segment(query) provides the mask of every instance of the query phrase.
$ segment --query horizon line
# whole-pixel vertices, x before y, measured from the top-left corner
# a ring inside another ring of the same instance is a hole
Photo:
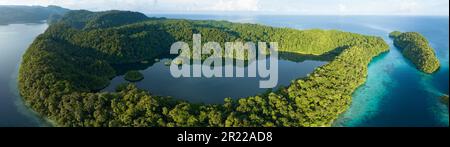
[[[290,12],[279,13],[270,11],[184,11],[158,10],[154,11],[150,10],[147,12],[143,12],[138,10],[122,9],[110,9],[100,10],[78,9],[74,9],[57,5],[14,5],[16,4],[8,5],[0,5],[1,6],[42,6],[40,7],[56,6],[67,9],[72,10],[86,10],[94,12],[108,11],[112,10],[129,11],[138,12],[142,13],[146,15],[151,14],[166,14],[175,15],[173,14],[180,15],[235,15],[233,16],[242,15],[264,15],[287,16],[432,16],[449,17],[450,15],[449,13],[439,14],[430,14],[424,13],[410,14],[406,14],[408,13],[403,14],[397,13],[399,14],[374,13],[343,13],[339,14],[339,12],[334,14],[330,13],[307,13],[301,14],[297,12],[288,13]]]

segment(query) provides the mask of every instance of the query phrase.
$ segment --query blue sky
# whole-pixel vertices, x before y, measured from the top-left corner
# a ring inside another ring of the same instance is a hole
[[[138,11],[146,13],[235,13],[258,14],[281,14],[304,15],[444,15],[448,16],[449,10],[449,0],[0,0],[0,5],[57,5],[73,9],[86,9],[96,11],[113,9]]]

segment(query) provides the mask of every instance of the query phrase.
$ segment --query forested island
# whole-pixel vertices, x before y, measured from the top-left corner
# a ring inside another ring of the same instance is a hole
[[[138,71],[134,70],[126,72],[125,77],[124,75],[124,79],[131,82],[135,82],[143,80],[144,78],[143,74]]]
[[[394,38],[394,45],[402,50],[402,54],[407,58],[412,61],[413,64],[421,71],[429,74],[434,72],[438,70],[440,66],[440,63],[437,57],[436,57],[434,49],[430,45],[428,41],[424,36],[419,33],[415,32],[408,32],[402,33],[398,31],[394,31],[389,34],[390,38]]]
[[[384,52],[388,51],[389,47],[382,38],[332,30],[299,30],[287,28],[278,28],[255,24],[235,23],[224,21],[203,21],[176,19],[150,18],[138,12],[117,11],[93,12],[81,10],[71,11],[50,25],[46,32],[37,37],[23,56],[23,61],[19,70],[19,89],[25,103],[39,114],[55,122],[57,126],[93,126],[97,127],[132,126],[140,127],[147,126],[173,127],[204,126],[218,127],[261,126],[267,127],[278,126],[290,127],[297,126],[329,126],[343,112],[350,106],[353,91],[364,83],[367,76],[367,67],[371,59]],[[167,55],[171,44],[177,41],[192,42],[193,33],[201,33],[203,42],[214,41],[222,43],[227,41],[278,42],[280,52],[301,54],[319,57],[326,54],[332,61],[316,70],[307,77],[293,81],[290,86],[267,93],[235,100],[226,97],[223,104],[209,104],[193,103],[162,96],[155,96],[145,90],[138,89],[134,84],[123,85],[117,88],[116,92],[97,92],[109,84],[111,78],[118,74],[113,65],[136,63],[155,60],[160,56]]]
[[[61,18],[65,13],[69,11],[69,9],[62,8],[58,6],[49,6],[45,7],[41,6],[24,6],[4,5],[0,5],[0,25],[5,25],[15,23],[38,23],[43,21],[47,19],[50,23],[56,20]]]
[[[443,103],[447,105],[448,107],[449,103],[449,95],[444,95],[440,97],[442,102]]]

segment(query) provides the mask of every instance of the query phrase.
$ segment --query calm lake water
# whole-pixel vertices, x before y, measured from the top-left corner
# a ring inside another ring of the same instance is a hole
[[[369,75],[366,83],[353,94],[353,101],[350,109],[346,112],[335,122],[334,126],[449,126],[448,108],[438,100],[442,94],[449,94],[449,41],[449,17],[423,16],[222,16],[200,15],[153,15],[159,17],[197,19],[204,19],[227,20],[235,22],[244,22],[264,24],[272,26],[305,29],[317,28],[326,29],[337,29],[352,32],[383,37],[391,46],[391,51],[376,58],[369,64]],[[20,24],[18,25],[0,26],[0,48],[2,52],[0,56],[0,103],[0,126],[39,126],[43,125],[40,120],[23,106],[17,94],[17,70],[21,56],[34,37],[43,32],[47,26],[45,24],[31,25]],[[223,101],[223,97],[239,97],[253,95],[266,90],[257,88],[259,79],[254,78],[240,79],[171,79],[163,60],[141,71],[145,74],[145,79],[136,84],[140,87],[147,89],[153,93],[163,95],[167,95],[185,99],[195,102],[216,103]],[[416,31],[422,33],[431,43],[437,54],[442,66],[437,73],[429,75],[419,72],[410,62],[406,60],[396,48],[392,46],[392,40],[388,37],[388,33],[394,30],[405,31]],[[319,66],[324,63],[313,61],[306,61],[300,63],[284,60],[280,62],[280,85],[289,84],[290,80],[303,76],[313,70],[309,67]],[[123,78],[119,76],[112,80],[111,91],[114,84],[123,82]],[[186,88],[200,90],[200,92],[187,91]],[[176,82],[179,84],[166,84],[164,82]],[[301,70],[289,70],[291,69],[303,69]]]
[[[139,88],[146,89],[153,94],[164,96],[171,96],[175,98],[178,98],[197,103],[223,103],[224,98],[230,97],[236,99],[244,97],[256,95],[271,89],[259,88],[259,80],[267,80],[265,79],[257,77],[242,77],[238,78],[234,77],[233,78],[217,77],[207,78],[203,77],[197,78],[185,78],[187,77],[176,78],[172,77],[169,66],[164,64],[171,61],[167,59],[165,59],[157,62],[141,72],[144,76],[144,80],[135,83]],[[303,77],[305,77],[314,70],[314,69],[327,63],[322,61],[312,61],[308,60],[301,62],[296,62],[280,59],[278,62],[278,83],[277,87],[282,86],[288,86],[292,80]],[[121,75],[112,80],[110,86],[105,89],[105,91],[114,91],[116,86],[122,83],[128,83]],[[245,67],[238,67],[244,70],[247,75],[248,68]]]
[[[17,84],[18,67],[19,67],[22,55],[35,38],[35,37],[44,32],[47,27],[47,24],[22,24],[0,25],[0,126],[44,126],[47,124],[34,114],[25,106],[24,106],[18,93]]]

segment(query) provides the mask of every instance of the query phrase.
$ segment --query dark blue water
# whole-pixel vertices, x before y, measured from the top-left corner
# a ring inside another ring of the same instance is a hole
[[[165,63],[170,62],[167,58],[163,60],[159,61],[141,72],[144,76],[144,80],[134,83],[140,88],[148,90],[151,93],[155,95],[167,96],[171,96],[178,99],[182,99],[196,103],[212,103],[216,104],[223,103],[225,98],[230,98],[237,99],[245,97],[252,96],[263,93],[272,89],[259,88],[259,80],[265,80],[265,78],[255,77],[238,77],[240,78],[233,77],[229,78],[221,77],[204,78],[206,77],[174,78],[170,73],[170,67],[165,65]],[[291,81],[301,77],[305,77],[314,70],[314,69],[327,63],[322,61],[314,61],[308,60],[300,62],[296,62],[282,59],[279,59],[278,64],[278,83],[277,87],[290,85]],[[114,91],[115,87],[122,83],[128,83],[121,75],[112,80],[110,85],[103,90],[108,91]],[[248,71],[248,67],[235,67],[241,69],[242,69],[246,72]]]

